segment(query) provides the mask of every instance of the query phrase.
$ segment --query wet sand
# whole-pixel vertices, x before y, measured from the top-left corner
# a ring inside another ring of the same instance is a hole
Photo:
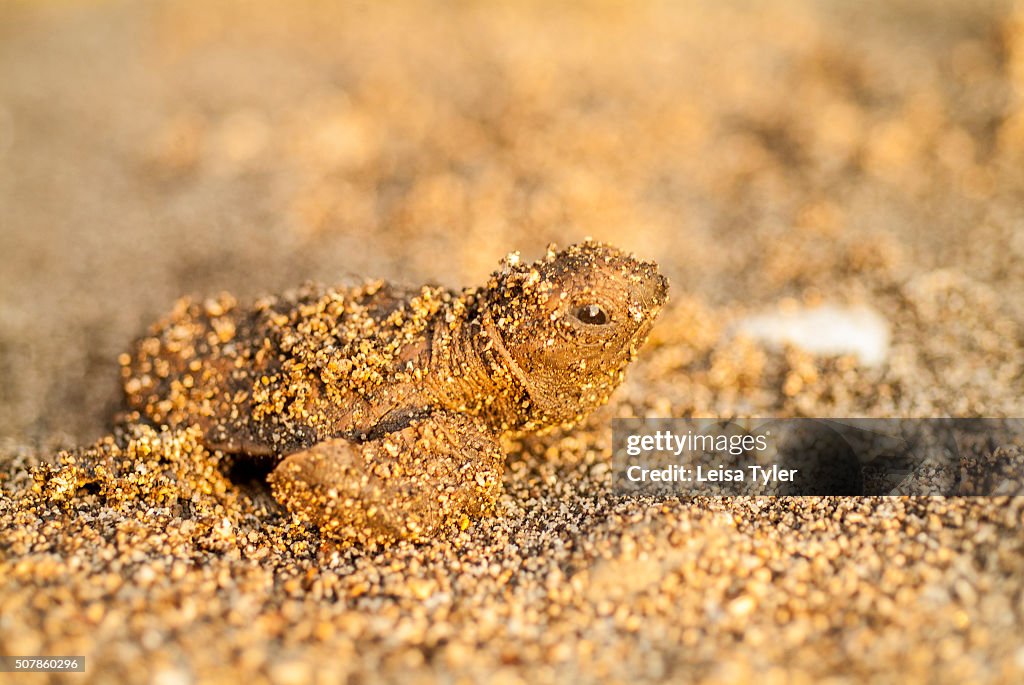
[[[0,562],[0,654],[86,654],[88,674],[57,676],[56,682],[551,682],[855,682],[1017,682],[1024,674],[1024,502],[1019,498],[746,498],[622,499],[611,493],[610,420],[616,416],[1024,416],[1024,10],[1005,3],[818,3],[769,6],[592,3],[565,10],[532,3],[432,8],[406,4],[281,9],[267,3],[101,3],[0,7]],[[312,280],[341,284],[365,277],[457,287],[480,284],[509,250],[531,259],[589,235],[655,260],[672,282],[670,303],[612,401],[575,429],[506,441],[507,463],[497,513],[446,539],[374,550],[334,546],[278,509],[256,473],[230,469],[188,436],[139,427],[107,440],[119,403],[118,356],[182,295],[211,296],[226,289],[244,301]],[[890,334],[881,363],[772,345],[734,333],[748,317],[818,305],[870,308]],[[59,451],[96,442],[100,476]],[[63,467],[33,495],[33,472],[64,459]],[[0,675],[0,682],[48,682],[50,677]]]

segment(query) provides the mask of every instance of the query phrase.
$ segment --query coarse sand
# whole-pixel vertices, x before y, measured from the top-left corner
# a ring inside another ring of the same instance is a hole
[[[620,498],[611,493],[610,420],[617,416],[1024,417],[1024,5],[1007,2],[864,2],[296,3],[159,1],[5,3],[0,10],[0,655],[85,654],[86,674],[0,674],[4,682],[294,683],[319,682],[1022,682],[1024,674],[1024,497]],[[365,276],[404,284],[479,285],[509,250],[532,259],[589,235],[655,261],[672,283],[669,303],[613,400],[573,429],[506,440],[507,462],[497,511],[447,538],[375,548],[334,545],[278,508],[256,468],[240,468],[201,448],[194,433],[134,426],[113,434],[112,418],[121,406],[117,357],[181,296],[212,297],[225,290],[246,301],[312,280],[344,284]],[[876,362],[766,344],[737,332],[738,323],[774,310],[866,308],[888,327],[888,346]],[[991,444],[989,457],[1020,463],[1021,444]]]

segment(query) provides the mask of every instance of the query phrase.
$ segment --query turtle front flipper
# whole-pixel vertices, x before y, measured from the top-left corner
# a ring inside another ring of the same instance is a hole
[[[406,427],[362,443],[339,438],[328,440],[286,457],[269,476],[275,497],[292,512],[320,527],[323,535],[343,541],[365,544],[393,542],[397,540],[423,540],[448,531],[467,527],[471,519],[491,512],[500,492],[504,458],[499,444],[478,419],[458,414],[437,411],[426,417],[414,419]]]

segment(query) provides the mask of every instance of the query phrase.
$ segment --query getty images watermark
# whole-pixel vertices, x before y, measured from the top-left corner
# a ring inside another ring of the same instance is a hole
[[[798,419],[614,419],[613,424],[613,473],[615,491],[620,494],[647,495],[686,494],[741,495],[1024,495],[1024,421],[1015,419]]]

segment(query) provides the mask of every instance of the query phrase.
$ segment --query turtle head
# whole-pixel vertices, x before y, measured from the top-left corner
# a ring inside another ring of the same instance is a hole
[[[529,398],[516,422],[525,429],[578,421],[595,408],[603,404],[624,378],[624,370],[642,345],[667,297],[668,283],[653,263],[643,262],[611,246],[588,240],[559,251],[550,246],[544,259],[524,265],[515,253],[504,260],[502,269],[492,275],[485,292],[487,312],[499,346],[511,373],[518,378]]]

